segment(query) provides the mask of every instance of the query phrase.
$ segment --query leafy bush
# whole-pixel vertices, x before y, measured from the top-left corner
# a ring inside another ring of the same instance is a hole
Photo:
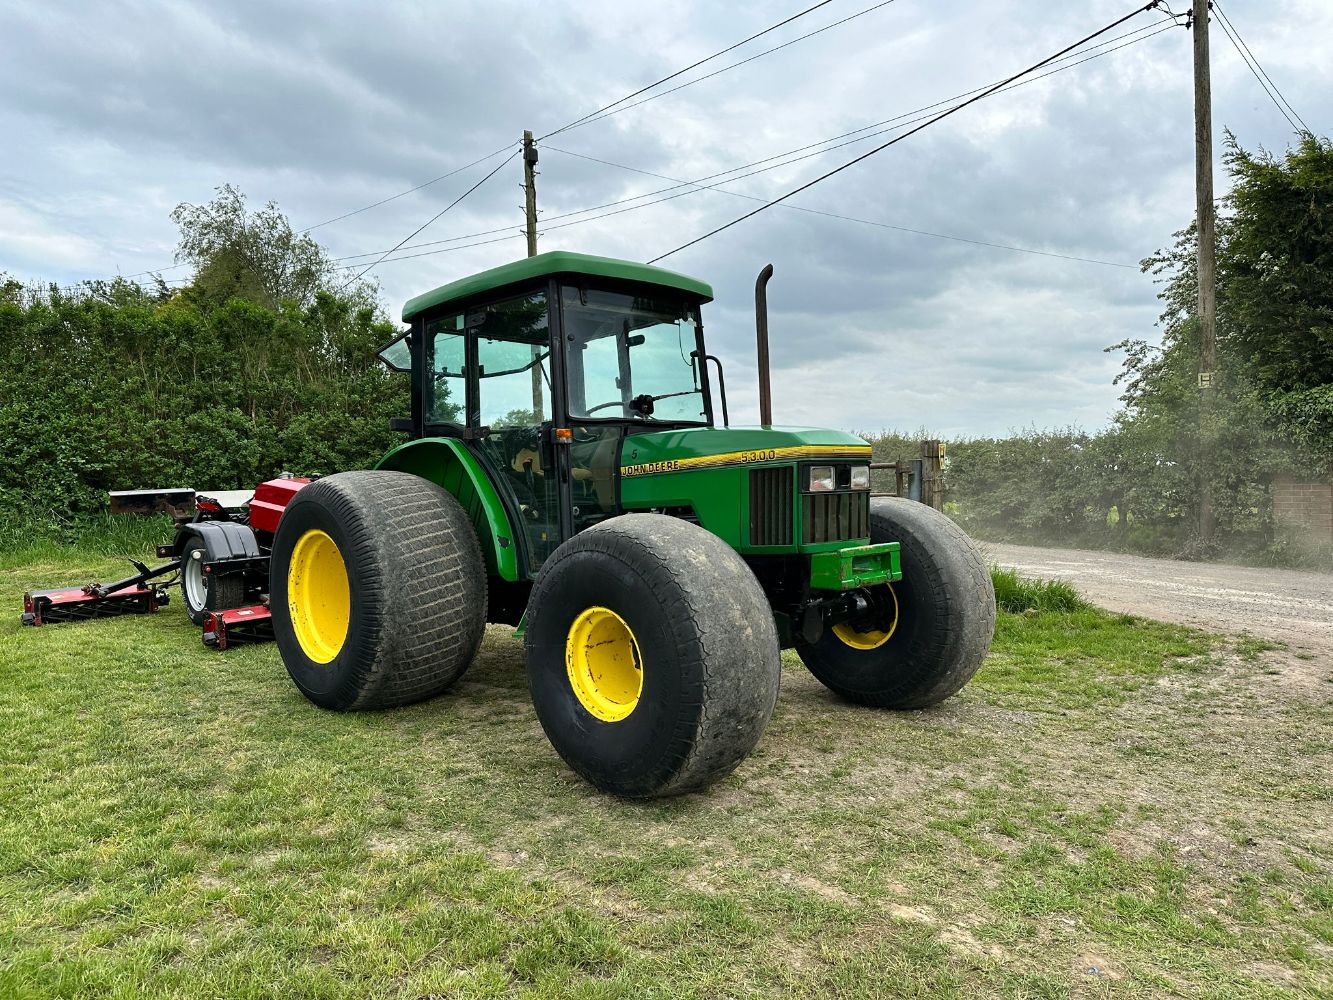
[[[401,438],[389,429],[389,419],[409,414],[408,380],[379,366],[374,352],[397,333],[365,300],[321,290],[305,309],[288,302],[275,309],[233,298],[219,305],[186,292],[148,291],[123,281],[91,287],[86,295],[34,297],[13,282],[0,285],[0,441],[0,519],[27,524],[48,535],[61,535],[76,517],[104,510],[108,489],[190,487],[202,490],[248,488],[280,472],[323,473],[368,466]]]

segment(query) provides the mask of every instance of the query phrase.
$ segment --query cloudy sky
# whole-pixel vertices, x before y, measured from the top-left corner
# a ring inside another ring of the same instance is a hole
[[[79,4],[6,0],[0,21],[0,270],[26,281],[62,283],[169,267],[178,235],[168,216],[178,202],[204,203],[223,182],[237,185],[256,207],[272,199],[302,229],[396,194],[516,143],[524,127],[542,135],[810,5],[815,0],[761,0],[723,5],[688,0],[452,3],[301,4],[281,2]],[[662,262],[713,283],[718,299],[704,314],[712,348],[727,362],[733,418],[754,419],[752,280],[770,260],[775,409],[780,422],[993,435],[1024,426],[1102,426],[1117,406],[1116,359],[1102,348],[1126,337],[1153,337],[1157,306],[1153,282],[1133,266],[1193,218],[1191,51],[1186,30],[1149,34],[1163,13],[1145,13],[1101,40],[1145,27],[1124,48],[983,101],[794,198],[790,204],[862,222],[778,207]],[[755,207],[741,196],[772,198],[893,136],[893,132],[726,184],[643,207],[652,197],[623,203],[619,215],[567,214],[663,189],[676,180],[698,179],[910,112],[1007,77],[1131,10],[1130,1],[897,0],[856,19],[651,102],[561,133],[542,143],[538,198],[549,227],[540,246],[648,260]],[[523,256],[518,159],[413,240],[412,257],[376,268],[386,307],[459,276]],[[1333,5],[1324,0],[1226,0],[1222,8],[1308,126],[1326,135],[1333,82]],[[501,162],[499,156],[376,208],[313,230],[335,258],[389,249]],[[1216,129],[1230,128],[1245,146],[1283,150],[1293,132],[1215,24],[1213,78]],[[686,82],[868,8],[874,0],[837,0],[667,85]],[[1095,263],[977,245],[981,242],[1092,259]]]

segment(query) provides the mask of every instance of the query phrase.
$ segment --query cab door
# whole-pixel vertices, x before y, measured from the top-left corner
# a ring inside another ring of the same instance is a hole
[[[561,541],[562,449],[552,447],[552,387],[551,349],[545,293],[537,293],[508,299],[467,311],[464,316],[472,373],[468,421],[473,444],[501,490],[508,493],[520,524],[529,570],[533,575]]]

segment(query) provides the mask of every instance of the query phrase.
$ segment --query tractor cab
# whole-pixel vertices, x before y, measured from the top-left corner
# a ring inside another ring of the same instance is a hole
[[[620,456],[625,438],[638,432],[712,427],[713,408],[700,323],[700,306],[713,298],[709,285],[657,267],[556,251],[523,260],[445,286],[409,301],[402,316],[412,329],[380,352],[390,368],[412,373],[412,420],[402,426],[415,438],[450,438],[462,443],[485,471],[522,538],[516,540],[524,576],[532,576],[562,540],[621,511],[618,496]]]

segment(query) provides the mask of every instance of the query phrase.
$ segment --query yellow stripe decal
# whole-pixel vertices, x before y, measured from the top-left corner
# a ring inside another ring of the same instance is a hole
[[[824,445],[805,445],[724,453],[713,455],[658,461],[621,467],[621,475],[626,477],[756,464],[803,458],[836,460],[870,460],[872,450],[868,445],[861,448],[850,446],[840,448]]]

